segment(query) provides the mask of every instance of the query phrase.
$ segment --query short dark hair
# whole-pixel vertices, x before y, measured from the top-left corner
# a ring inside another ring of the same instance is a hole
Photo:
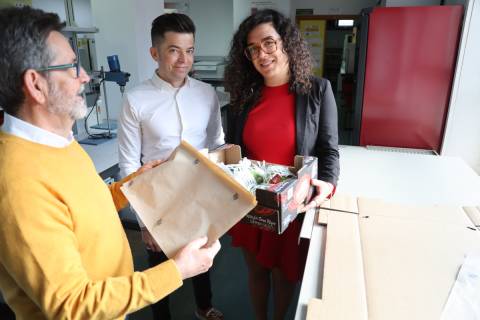
[[[8,7],[0,10],[0,106],[9,114],[16,115],[25,99],[23,88],[23,74],[29,69],[38,69],[49,65],[53,58],[51,53],[46,43],[47,38],[52,31],[59,31],[63,29],[64,25],[60,20],[57,14],[51,13],[47,13],[41,10],[26,6],[21,8],[13,7]]]
[[[244,53],[248,45],[247,40],[249,33],[258,26],[265,23],[271,23],[276,31],[281,37],[283,49],[288,57],[290,75],[289,84],[290,91],[296,93],[305,94],[311,89],[311,79],[313,75],[313,61],[307,44],[296,25],[288,18],[276,10],[268,9],[264,9],[254,13],[242,22],[233,37],[224,76],[224,87],[230,94],[230,101],[234,110],[238,112],[242,110],[245,105],[255,104],[260,98],[264,82],[262,75],[256,70],[252,62],[248,60]]]
[[[178,13],[169,13],[158,16],[152,23],[151,34],[152,46],[156,45],[163,40],[165,33],[171,31],[179,33],[192,33],[195,37],[195,26],[193,22],[187,15]]]

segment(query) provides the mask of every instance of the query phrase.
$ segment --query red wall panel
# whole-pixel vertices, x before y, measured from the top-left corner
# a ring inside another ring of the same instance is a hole
[[[360,144],[440,150],[454,72],[463,11],[463,6],[428,6],[420,7],[377,8],[370,14],[361,129],[360,134]]]

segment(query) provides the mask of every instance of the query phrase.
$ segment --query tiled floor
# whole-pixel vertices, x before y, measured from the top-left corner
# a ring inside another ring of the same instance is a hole
[[[224,313],[226,320],[254,320],[252,308],[249,299],[249,294],[247,284],[247,270],[240,250],[230,246],[230,236],[224,236],[221,240],[222,246],[221,250],[215,259],[214,264],[211,270],[211,276],[213,296],[213,304]],[[171,311],[174,320],[192,320],[196,319],[193,313],[195,306],[191,281],[187,280],[181,288],[171,294]],[[129,239],[134,257],[135,265],[136,270],[144,270],[147,266],[147,260],[145,250],[141,241],[141,237],[138,231],[127,230],[127,235]],[[148,307],[131,315],[128,320],[152,320],[153,317]],[[296,295],[285,320],[290,320],[294,318],[294,312],[298,295],[299,287],[297,290]]]

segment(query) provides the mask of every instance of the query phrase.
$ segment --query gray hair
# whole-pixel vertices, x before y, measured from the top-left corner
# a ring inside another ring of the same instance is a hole
[[[46,43],[47,38],[52,31],[61,31],[65,23],[61,23],[57,14],[45,12],[43,11],[26,6],[21,8],[11,7],[0,9],[0,105],[9,115],[16,115],[25,99],[25,95],[23,91],[23,74],[29,69],[37,69],[45,67],[49,65],[53,59],[53,55]]]

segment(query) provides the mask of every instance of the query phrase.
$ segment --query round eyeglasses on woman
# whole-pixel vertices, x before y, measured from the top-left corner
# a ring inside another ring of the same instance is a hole
[[[260,46],[255,44],[253,44],[247,47],[244,51],[244,53],[248,60],[252,61],[258,58],[260,54],[260,51],[262,51],[266,54],[270,54],[275,52],[277,49],[277,42],[280,40],[276,40],[272,38],[266,38],[261,41]]]
[[[49,66],[37,69],[36,70],[36,71],[43,72],[57,70],[64,70],[72,68],[75,68],[76,70],[76,78],[78,78],[80,74],[80,70],[81,66],[78,60],[75,62],[70,64],[66,64]]]

